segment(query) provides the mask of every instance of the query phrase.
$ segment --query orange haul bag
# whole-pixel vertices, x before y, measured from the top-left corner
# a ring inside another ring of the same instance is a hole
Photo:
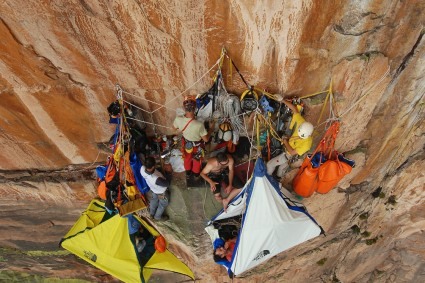
[[[313,168],[311,162],[311,157],[307,156],[304,160],[298,172],[293,181],[293,188],[295,193],[303,197],[310,197],[315,191],[317,187],[318,180],[318,176],[319,168]]]
[[[98,186],[97,191],[99,196],[102,200],[106,200],[107,196],[107,190],[108,190],[106,186],[106,182],[105,181],[101,181]]]
[[[344,162],[339,161],[337,156],[335,160],[328,160],[320,166],[318,175],[318,179],[319,179],[317,188],[316,192],[323,194],[325,194],[332,190],[344,176],[350,173],[353,167]]]

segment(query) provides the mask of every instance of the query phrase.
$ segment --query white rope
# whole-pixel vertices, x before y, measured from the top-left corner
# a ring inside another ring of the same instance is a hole
[[[98,153],[96,159],[89,165],[83,168],[76,170],[77,171],[84,171],[89,169],[93,169],[91,167],[96,163],[100,155],[101,151],[102,150],[98,150]]]
[[[245,134],[248,139],[248,140],[250,143],[250,147],[254,147],[253,146],[251,139],[250,139],[248,131],[246,125],[245,120],[245,113],[242,113],[242,115],[244,115],[243,119],[244,121],[244,128]]]
[[[131,96],[133,96],[140,99],[144,100],[153,104],[163,106],[163,107],[168,109],[171,110],[175,111],[175,109],[173,108],[167,107],[163,105],[162,104],[148,99],[134,94],[130,93],[126,91],[124,91],[122,92]],[[144,111],[150,114],[154,112],[153,111],[149,111],[142,109]],[[130,103],[126,101],[126,102],[130,104]],[[141,109],[140,107],[139,109]]]
[[[243,126],[241,121],[239,118],[240,112],[241,114],[241,109],[239,99],[236,95],[231,95],[227,93],[227,95],[225,95],[221,101],[221,105],[223,112],[225,118],[226,116],[228,120],[229,119],[233,129],[239,132],[243,129]]]
[[[366,90],[364,95],[363,95],[342,114],[339,116],[342,117],[360,103],[360,101],[364,99],[368,94],[370,94],[373,89],[382,82],[389,73],[390,72],[390,68],[389,66],[387,70],[384,74],[378,81],[367,90]]]
[[[144,111],[152,114],[157,111],[163,108],[166,108],[171,110],[175,110],[175,108],[167,107],[166,105],[178,98],[192,88],[207,75],[208,75],[213,68],[218,65],[220,61],[224,55],[222,55],[212,67],[207,71],[195,82],[194,83],[172,99],[164,104],[159,103],[140,96],[138,95],[133,94],[124,90],[117,84],[115,85],[117,90],[117,99],[123,99],[122,94],[123,93],[124,93],[149,102],[156,105],[159,105],[160,107],[152,111],[142,110]]]
[[[256,123],[258,123],[257,115],[258,113],[259,112],[255,111],[253,127],[252,131],[251,140],[248,138],[249,142],[250,140],[250,146],[251,144],[250,150],[248,166],[246,178],[246,180],[248,180],[249,174],[249,170],[251,162],[252,156],[252,149],[255,148],[252,142],[253,142],[254,133],[255,131],[255,127]],[[255,110],[259,110],[257,105],[257,109]],[[257,154],[258,156],[258,151]]]
[[[145,121],[130,117],[127,117],[127,119],[137,121],[148,124],[155,126],[166,128],[171,129],[175,129],[172,127],[164,126],[164,125],[153,123]]]
[[[153,131],[155,135],[156,137],[157,135],[155,122],[154,124],[155,121],[154,121],[152,113],[150,113],[150,117],[152,122],[153,127]]]
[[[115,87],[117,92],[116,94],[117,100],[123,99],[122,98],[122,91],[123,91],[121,87],[119,86],[121,85],[116,84]]]
[[[222,79],[220,79],[219,84],[219,92],[217,98],[217,110],[220,114],[216,113],[214,116],[220,117],[219,122],[220,123],[227,121],[229,121],[231,125],[233,130],[237,132],[242,132],[243,128],[243,123],[239,117],[244,114],[241,112],[240,101],[238,97],[232,94],[228,93],[226,89]],[[220,86],[222,90],[220,93]]]
[[[123,99],[123,103],[124,102],[140,110],[142,110],[142,111],[147,113],[150,114],[150,111],[148,111],[128,101]]]
[[[315,130],[321,126],[321,125],[326,124],[325,127],[326,130],[328,127],[328,125],[333,124],[331,123],[335,121],[339,121],[341,120],[337,117],[333,117],[335,118],[329,118],[324,121],[323,122],[319,124],[314,127]]]
[[[372,90],[382,82],[389,73],[390,69],[390,67],[389,66],[387,70],[384,74],[378,81],[367,90],[366,90],[364,95],[363,95],[353,104],[344,112],[340,115],[335,114],[333,107],[334,100],[333,93],[330,94],[329,99],[329,118],[314,127],[315,130],[324,124],[325,124],[325,130],[335,121],[340,121],[341,117],[342,117],[350,111],[358,104],[359,104],[361,100],[365,98]]]
[[[158,108],[152,111],[152,113],[153,113],[161,109],[166,107],[166,105],[170,103],[176,99],[180,97],[195,85],[202,79],[207,75],[208,75],[211,70],[217,65],[218,65],[223,55],[222,55],[212,67],[205,73],[195,82],[178,95],[174,97],[174,98],[167,102],[165,104]]]

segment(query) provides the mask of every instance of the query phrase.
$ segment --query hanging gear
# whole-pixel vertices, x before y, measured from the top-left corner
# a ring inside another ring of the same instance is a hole
[[[200,160],[204,157],[205,153],[204,154],[204,150],[201,146],[197,146],[197,150],[196,153],[193,154],[193,158],[199,161]]]
[[[244,112],[248,112],[253,111],[258,107],[258,96],[257,94],[254,90],[250,89],[243,92],[240,99],[241,103],[241,107]]]
[[[211,89],[206,92],[202,94],[198,97],[196,99],[196,105],[198,109],[202,109],[201,108],[206,106],[211,100],[210,95],[214,90],[214,85]]]
[[[112,116],[116,116],[120,114],[121,110],[120,105],[118,100],[117,100],[113,102],[107,107],[108,114]]]
[[[292,116],[293,114],[291,109],[285,104],[281,103],[280,107],[278,111],[277,118],[275,121],[276,126],[276,130],[280,136],[290,136],[294,133],[289,128],[290,123],[291,125]],[[292,104],[295,105],[302,116],[304,115],[304,104],[301,100],[301,99],[297,97],[292,97],[294,98],[290,99]],[[271,105],[273,108],[273,100],[272,101]],[[278,107],[274,107],[276,110],[277,108]]]
[[[223,140],[226,141],[226,142],[231,140],[233,135],[232,132],[232,127],[230,123],[228,122],[223,122],[223,123],[219,125],[218,138]]]
[[[315,191],[322,194],[328,193],[329,191],[333,189],[344,176],[350,173],[355,164],[354,160],[347,159],[336,151],[334,150],[334,146],[340,124],[337,120],[328,128],[324,136],[315,150],[313,154],[307,156],[305,159],[293,181],[294,192],[303,197],[310,197]]]
[[[264,159],[266,159],[268,156],[270,151],[270,159],[271,159],[279,155],[283,152],[283,149],[281,143],[276,138],[272,137],[270,140],[270,145],[269,147],[267,146],[262,147],[262,151],[261,152]]]
[[[184,148],[187,153],[192,153],[193,151],[193,143],[190,141],[186,141],[185,144]]]
[[[196,99],[196,105],[198,110],[196,114],[196,116],[200,116],[204,118],[208,118],[215,109],[216,108],[215,101],[219,91],[219,85],[221,78],[221,74],[219,71],[213,84],[210,89],[206,92],[197,96]],[[206,112],[204,111],[209,107],[207,115],[203,113],[199,113],[200,111],[202,112]],[[203,115],[198,115],[201,114]]]
[[[274,108],[272,107],[270,102],[264,94],[259,101],[258,101],[265,114],[272,113],[274,113]]]

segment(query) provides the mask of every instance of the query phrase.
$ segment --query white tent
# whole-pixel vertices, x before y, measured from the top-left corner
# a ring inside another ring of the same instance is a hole
[[[236,276],[266,261],[281,252],[315,237],[321,234],[322,229],[316,222],[307,212],[305,207],[292,201],[281,193],[280,188],[280,184],[271,177],[267,175],[265,165],[262,159],[258,159],[252,176],[239,195],[232,200],[226,212],[222,211],[210,221],[205,229],[210,236],[213,242],[218,236],[218,230],[214,228],[214,222],[242,215],[242,221],[233,255],[231,262],[220,263],[227,267],[230,275],[234,274]]]

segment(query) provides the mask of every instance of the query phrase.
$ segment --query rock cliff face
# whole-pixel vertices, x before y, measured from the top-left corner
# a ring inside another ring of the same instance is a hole
[[[0,2],[0,141],[2,145],[0,169],[0,195],[2,200],[0,242],[0,268],[9,272],[0,272],[0,278],[17,279],[25,272],[36,276],[85,279],[92,281],[114,280],[68,255],[28,256],[28,250],[54,251],[57,243],[95,193],[91,165],[104,160],[107,155],[98,146],[109,139],[112,129],[107,122],[106,106],[114,99],[116,82],[124,89],[124,99],[143,108],[143,120],[160,125],[154,130],[167,133],[184,94],[199,94],[209,89],[216,68],[212,68],[224,46],[249,84],[288,96],[302,96],[333,87],[334,107],[342,122],[336,148],[357,161],[357,167],[340,183],[339,188],[326,195],[316,195],[304,201],[310,212],[327,231],[327,235],[284,253],[235,281],[300,282],[310,281],[375,282],[424,282],[425,278],[424,132],[425,56],[425,2],[420,0],[316,1],[216,1],[121,1],[64,1],[5,0]],[[171,240],[171,248],[187,261],[202,282],[228,282],[223,270],[212,262],[208,240],[202,229],[206,219],[217,209],[207,192],[186,190],[177,177],[174,187],[175,201],[169,208],[173,223],[161,227]],[[323,94],[306,100],[306,118],[316,124],[319,133],[323,133],[323,124],[317,122],[325,99]],[[239,95],[246,87],[235,70],[225,65],[222,70],[228,90]],[[283,182],[288,185],[295,172],[295,168]]]

